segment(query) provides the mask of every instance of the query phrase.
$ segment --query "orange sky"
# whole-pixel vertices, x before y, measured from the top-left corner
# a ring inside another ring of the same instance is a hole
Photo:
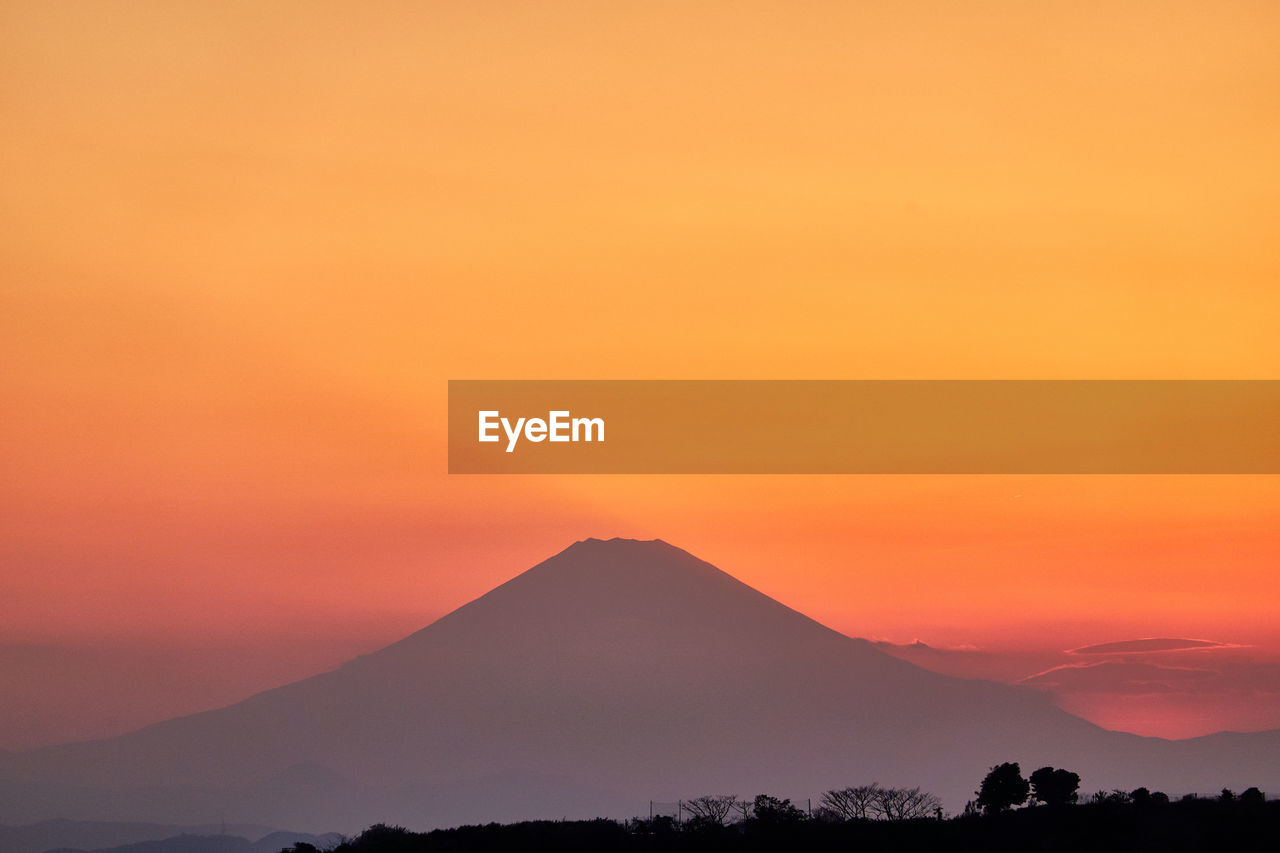
[[[1280,479],[1273,477],[450,478],[443,472],[446,378],[1279,378],[1280,5],[1262,3],[793,3],[335,4],[5,3],[0,30],[0,642],[244,643],[266,656],[276,641],[316,649],[287,673],[264,665],[255,688],[416,627],[585,535],[662,536],[842,631],[899,640],[1068,646],[1147,635],[1206,636],[1280,654],[1274,567],[1280,564]],[[321,633],[352,638],[339,652]]]

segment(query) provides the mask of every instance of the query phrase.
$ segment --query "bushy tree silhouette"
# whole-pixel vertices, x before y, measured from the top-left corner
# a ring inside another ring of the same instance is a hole
[[[1057,769],[1047,766],[1035,770],[1029,777],[1032,799],[1042,802],[1051,807],[1062,807],[1078,801],[1079,775],[1064,769]]]
[[[988,815],[996,814],[1022,804],[1027,800],[1030,789],[1029,782],[1022,777],[1019,764],[1006,762],[991,768],[982,781],[980,790],[976,792],[978,806]]]
[[[681,828],[675,818],[669,815],[656,815],[648,818],[638,817],[627,822],[626,829],[632,835],[639,837],[647,837],[656,838],[665,842],[677,836]]]
[[[379,823],[371,826],[355,838],[344,843],[341,849],[355,853],[411,853],[418,845],[418,840],[415,834],[400,826]]]
[[[807,814],[792,804],[789,799],[780,799],[764,794],[755,797],[753,803],[753,819],[758,825],[774,828],[796,824],[807,819]]]
[[[1132,796],[1130,792],[1125,791],[1118,789],[1114,789],[1109,792],[1105,790],[1100,790],[1091,795],[1089,802],[1094,804],[1115,807],[1127,805],[1132,802]]]

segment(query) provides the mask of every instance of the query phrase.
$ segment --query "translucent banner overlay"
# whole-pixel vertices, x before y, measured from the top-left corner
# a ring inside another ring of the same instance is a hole
[[[1153,381],[1045,381],[503,380],[454,380],[449,382],[449,472],[461,474],[859,474],[996,473],[1079,474],[1280,474],[1280,380]]]

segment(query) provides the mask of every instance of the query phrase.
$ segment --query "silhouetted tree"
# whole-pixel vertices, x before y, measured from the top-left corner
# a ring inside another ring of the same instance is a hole
[[[807,819],[807,814],[793,805],[789,799],[780,799],[767,795],[762,794],[755,797],[753,803],[753,816],[755,821],[763,826],[778,827],[798,823]]]
[[[916,787],[911,789],[890,788],[881,789],[874,805],[874,810],[877,817],[891,821],[911,820],[933,816],[941,807],[941,801],[935,796]]]
[[[1161,791],[1156,791],[1151,794],[1151,800],[1154,805],[1158,806],[1169,805],[1170,800],[1167,794]]]
[[[717,796],[704,796],[682,802],[683,808],[691,814],[693,820],[698,820],[723,826],[726,818],[738,803],[737,795],[719,795]]]
[[[934,816],[941,810],[941,801],[935,796],[918,788],[883,788],[874,782],[873,784],[828,791],[822,796],[819,818],[836,821],[867,820],[899,821]]]
[[[1080,779],[1078,774],[1062,769],[1056,769],[1046,766],[1034,771],[1029,778],[1033,800],[1038,800],[1051,807],[1062,807],[1077,802]]]
[[[1146,807],[1152,804],[1152,796],[1150,791],[1145,787],[1140,787],[1130,792],[1130,798],[1134,805],[1140,807]]]
[[[1265,794],[1256,787],[1250,787],[1240,795],[1239,800],[1242,804],[1255,805],[1261,804],[1265,802]]]
[[[873,816],[872,811],[881,790],[877,782],[872,784],[827,791],[821,798],[822,807],[841,820],[867,820]]]
[[[362,853],[362,851],[374,851],[378,853],[394,853],[407,852],[417,845],[417,835],[402,827],[378,823],[371,826],[355,838],[344,843],[341,849]]]
[[[1219,800],[1223,802],[1233,802],[1236,798],[1235,793],[1229,789],[1224,787],[1221,792]]]
[[[982,781],[980,790],[976,792],[978,806],[989,816],[1022,804],[1027,800],[1030,788],[1028,781],[1021,776],[1020,767],[1017,762],[1001,764],[992,768]]]
[[[1132,799],[1130,793],[1119,789],[1114,789],[1111,791],[1100,790],[1091,795],[1090,802],[1095,804],[1111,806],[1122,806],[1130,803]]]
[[[668,839],[675,836],[680,829],[674,817],[660,814],[648,818],[640,817],[630,820],[626,826],[627,831],[635,835],[654,836],[664,839]]]

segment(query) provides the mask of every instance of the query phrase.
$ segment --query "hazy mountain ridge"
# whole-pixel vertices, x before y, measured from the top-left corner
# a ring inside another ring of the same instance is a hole
[[[341,837],[336,834],[320,835],[278,830],[268,826],[224,823],[195,826],[180,826],[150,823],[136,823],[56,819],[20,826],[0,825],[0,850],[11,853],[68,853],[72,851],[144,851],[147,844],[156,844],[155,851],[167,849],[189,851],[192,847],[178,839],[218,837],[231,839],[232,849],[240,853],[277,853],[283,847],[300,840],[318,845],[336,842]]]
[[[320,835],[301,833],[275,832],[257,840],[231,835],[199,835],[186,833],[161,839],[155,839],[114,846],[88,849],[78,848],[58,848],[46,850],[42,853],[276,853],[302,842],[324,849],[341,841],[343,836],[335,833]]]
[[[1169,742],[1110,732],[1067,714],[1031,690],[933,674],[821,625],[663,541],[584,540],[391,646],[317,676],[259,694],[233,706],[160,723],[122,737],[0,756],[1,801],[29,819],[50,816],[132,818],[197,823],[219,813],[257,822],[352,830],[383,819],[415,826],[550,816],[633,815],[649,801],[714,791],[813,790],[873,780],[931,788],[958,810],[988,765],[1004,760],[1078,768],[1087,789],[1144,785],[1176,791],[1252,785],[1280,787],[1280,732]]]

